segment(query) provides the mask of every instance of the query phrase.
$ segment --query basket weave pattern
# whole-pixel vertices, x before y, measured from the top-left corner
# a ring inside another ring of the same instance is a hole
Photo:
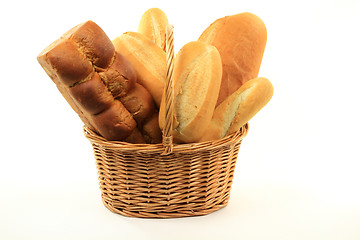
[[[96,162],[103,202],[105,206],[115,213],[131,217],[156,218],[169,218],[205,215],[213,212],[227,205],[234,174],[235,166],[241,142],[248,132],[248,123],[235,133],[220,140],[189,144],[173,144],[172,137],[173,105],[173,65],[174,51],[172,26],[167,29],[167,76],[165,89],[166,101],[165,125],[162,144],[133,144],[116,141],[108,141],[84,125],[84,133],[92,145]]]
[[[108,142],[88,128],[84,127],[85,134],[92,144],[96,162],[103,202],[110,210],[125,216],[153,218],[160,218],[194,216],[207,214],[226,206],[229,198],[236,162],[241,141],[247,131],[247,124],[242,129],[230,136],[215,142],[175,145],[171,154],[163,155],[164,148],[162,144],[144,145],[135,145],[119,142]]]

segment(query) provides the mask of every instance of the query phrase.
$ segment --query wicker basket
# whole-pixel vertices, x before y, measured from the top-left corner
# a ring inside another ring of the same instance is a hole
[[[128,217],[157,218],[168,218],[194,216],[209,214],[227,205],[229,199],[236,161],[241,142],[248,130],[248,124],[244,125],[238,132],[219,140],[190,144],[173,144],[171,135],[173,114],[173,60],[174,56],[173,39],[173,27],[167,27],[167,52],[168,66],[166,92],[166,120],[162,144],[133,144],[116,141],[108,141],[87,127],[84,127],[84,133],[91,143],[93,147],[104,205],[112,211]]]

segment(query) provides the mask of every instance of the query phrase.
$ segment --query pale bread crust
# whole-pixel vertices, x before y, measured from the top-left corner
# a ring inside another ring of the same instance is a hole
[[[220,55],[215,47],[205,43],[195,41],[187,44],[180,50],[175,59],[174,66],[174,128],[173,135],[175,142],[196,142],[204,133],[208,124],[210,123],[215,106],[220,86],[222,69]],[[165,97],[163,96],[159,114],[159,124],[161,129],[164,129],[165,119]]]
[[[150,40],[141,34],[136,32],[126,32],[113,40],[116,51],[123,55],[131,64],[136,72],[138,83],[145,87],[148,90],[158,107],[160,106],[161,98],[165,84],[166,70],[166,55],[163,50]]]
[[[142,34],[152,41],[163,50],[165,51],[166,45],[166,27],[168,24],[168,19],[164,12],[161,9],[157,8],[151,8],[146,11],[142,16],[138,27],[138,32]]]
[[[270,100],[273,94],[273,87],[271,83],[268,79],[262,77],[258,77],[247,82],[218,106],[216,107],[211,121],[207,128],[207,130],[200,140],[200,142],[219,139],[233,133],[238,130],[261,110]],[[233,109],[237,109],[234,113]]]
[[[246,12],[218,19],[207,28],[201,35],[198,40],[212,45],[216,47],[220,53],[223,65],[223,69],[222,80],[219,95],[217,102],[217,106],[246,82],[258,76],[264,52],[267,39],[267,31],[265,25],[261,19],[254,14]]]

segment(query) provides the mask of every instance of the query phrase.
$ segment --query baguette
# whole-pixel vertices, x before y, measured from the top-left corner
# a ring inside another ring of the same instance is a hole
[[[209,43],[217,48],[221,56],[223,67],[222,80],[219,95],[217,102],[217,106],[246,82],[258,76],[259,71],[267,39],[267,33],[265,25],[261,19],[255,15],[250,13],[241,13],[239,14],[225,17],[217,20],[208,27],[201,35],[198,40],[202,42]]]
[[[164,51],[154,43],[150,40],[141,34],[136,32],[126,32],[121,35],[113,40],[116,51],[123,55],[131,64],[136,72],[138,83],[145,87],[149,92],[154,100],[158,108],[160,106],[161,98],[163,91],[165,83],[166,71],[166,55]]]
[[[186,143],[195,142],[203,135],[212,117],[218,95],[221,79],[222,68],[220,55],[216,48],[208,44],[195,41],[187,44],[180,50],[175,59],[174,66],[174,125],[173,136],[175,142],[182,142]],[[163,94],[159,115],[159,125],[162,130],[165,124],[165,94]]]
[[[151,8],[146,11],[142,16],[138,27],[138,32],[142,34],[152,41],[163,50],[165,51],[166,45],[166,27],[168,24],[168,19],[164,12],[161,9],[157,8]]]
[[[218,106],[215,110],[210,123],[207,127],[207,130],[200,140],[200,142],[219,139],[233,133],[238,130],[261,110],[270,100],[273,94],[273,87],[270,81],[265,78],[260,77],[248,81]]]

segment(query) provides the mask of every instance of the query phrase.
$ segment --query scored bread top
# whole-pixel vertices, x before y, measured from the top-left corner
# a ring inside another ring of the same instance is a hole
[[[173,135],[176,142],[196,142],[203,134],[211,119],[215,107],[220,85],[222,68],[220,56],[216,48],[208,44],[195,41],[184,45],[175,58],[174,67],[174,128]],[[160,128],[163,128],[165,123],[165,97],[163,96],[159,114],[159,120]]]
[[[238,130],[261,110],[270,100],[273,94],[273,87],[271,83],[267,78],[259,77],[248,81],[226,99],[218,106],[216,108],[213,114],[212,119],[207,129],[208,129],[202,137],[200,141],[204,141],[220,139],[237,131]]]
[[[157,8],[150,8],[142,15],[138,28],[138,32],[142,34],[148,38],[152,41],[163,50],[165,51],[166,45],[166,27],[168,24],[168,19],[164,12],[161,9]]]

